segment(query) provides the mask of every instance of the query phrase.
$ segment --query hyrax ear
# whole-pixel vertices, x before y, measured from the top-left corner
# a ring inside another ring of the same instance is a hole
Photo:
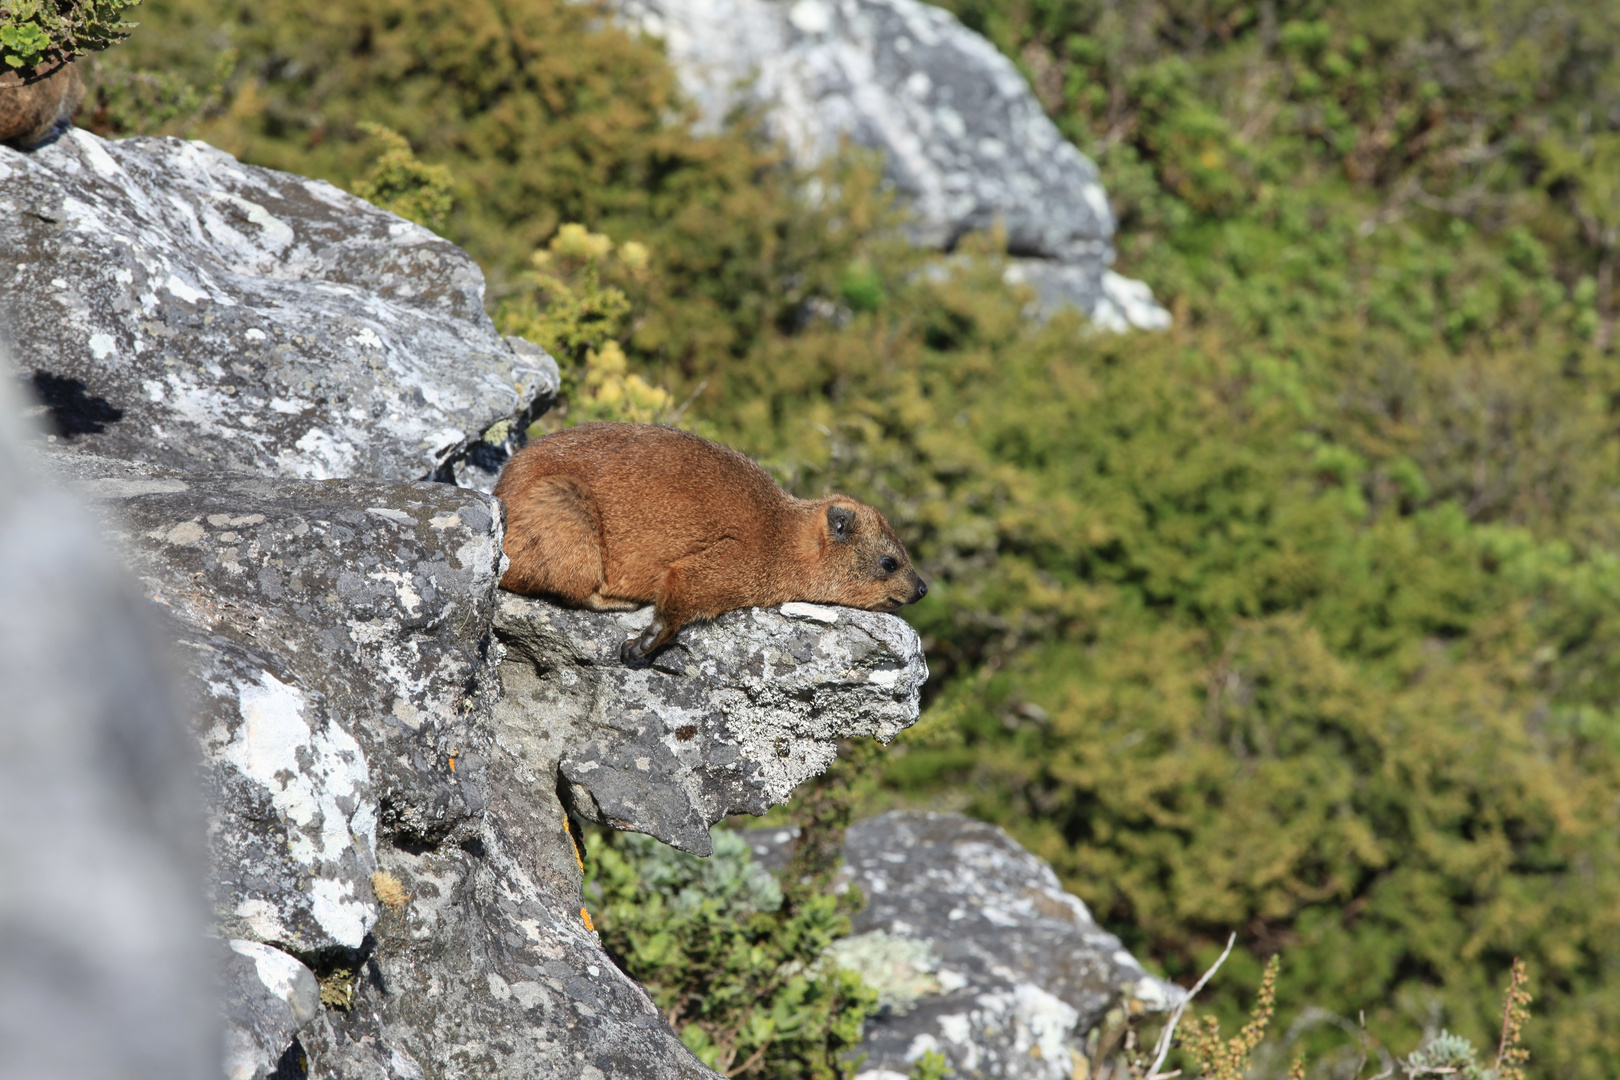
[[[848,541],[854,534],[856,527],[856,517],[855,512],[847,507],[834,504],[828,507],[827,516],[829,530],[834,540],[840,542]]]

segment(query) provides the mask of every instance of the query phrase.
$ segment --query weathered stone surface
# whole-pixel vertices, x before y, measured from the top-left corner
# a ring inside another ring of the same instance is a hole
[[[201,897],[203,818],[191,777],[196,759],[171,678],[160,623],[108,551],[88,514],[35,473],[24,453],[15,391],[0,380],[0,742],[0,1077],[6,1080],[64,1077],[86,1080],[199,1080],[218,1076],[219,1028],[214,1019]]]
[[[521,744],[544,717],[521,716],[518,730],[504,728],[494,709],[500,648],[490,632],[502,533],[498,504],[487,496],[442,484],[280,480],[184,475],[77,454],[55,453],[51,463],[103,509],[151,597],[171,611],[191,684],[208,777],[216,922],[253,959],[255,978],[233,961],[225,989],[231,1067],[244,1078],[303,1061],[312,1075],[346,1078],[484,1076],[672,1078],[713,1076],[678,1042],[644,992],[615,967],[582,917],[580,871],[557,796],[556,761],[529,759]],[[305,1025],[307,988],[262,946],[288,951],[353,998],[349,1008],[323,1008]]]
[[[570,807],[590,821],[649,834],[696,855],[710,854],[709,826],[731,813],[759,813],[786,800],[794,787],[831,765],[841,737],[874,736],[886,743],[917,718],[919,691],[927,673],[918,636],[895,615],[805,604],[728,612],[712,622],[689,625],[645,667],[619,661],[621,643],[650,622],[651,608],[615,615],[565,609],[539,600],[502,593],[495,622],[509,653],[501,672],[506,694],[497,710],[511,715],[508,726],[520,726],[524,715],[543,730],[535,754],[556,759]]]
[[[227,1080],[263,1080],[274,1075],[288,1056],[300,1054],[302,1048],[293,1045],[299,1031],[320,1013],[319,986],[313,971],[287,953],[256,941],[230,940],[220,966],[223,973],[223,1004],[230,1024],[224,1063]]]
[[[949,250],[966,232],[1004,225],[1010,253],[1034,264],[1030,274],[1045,309],[1075,305],[1104,328],[1167,326],[1168,314],[1152,302],[1122,307],[1108,277],[1115,222],[1094,164],[1063,138],[1012,63],[945,10],[913,0],[616,0],[622,19],[665,41],[669,57],[709,126],[716,127],[740,107],[761,107],[771,133],[786,144],[801,164],[813,164],[837,150],[842,140],[883,152],[886,174],[912,210],[914,238],[922,245]]]
[[[643,990],[615,967],[582,916],[581,874],[556,793],[555,763],[532,762],[514,751],[532,728],[533,718],[518,731],[496,724],[495,750],[486,774],[488,802],[477,837],[427,850],[383,844],[379,864],[398,881],[408,899],[400,910],[387,910],[375,929],[376,947],[364,960],[352,1010],[325,1009],[306,1038],[312,1075],[350,1080],[439,1077],[613,1078],[659,1080],[714,1078],[681,1044]]]
[[[101,454],[192,472],[237,472],[298,478],[454,479],[487,489],[517,434],[555,398],[559,379],[552,359],[526,343],[515,348],[499,336],[482,308],[483,276],[467,254],[428,231],[321,182],[250,166],[202,143],[145,138],[108,142],[76,129],[31,154],[0,147],[0,331],[9,337],[15,365],[44,395],[58,432]]]
[[[1128,1000],[1155,1012],[1173,1007],[1184,991],[1145,972],[1115,937],[1097,926],[1083,902],[1063,891],[1052,869],[997,828],[956,814],[897,812],[853,824],[846,840],[844,878],[862,889],[869,905],[855,917],[855,935],[834,947],[838,963],[856,969],[881,992],[884,1010],[868,1023],[860,1050],[868,1055],[859,1080],[894,1080],[905,1077],[914,1061],[929,1049],[944,1053],[958,1075],[1043,1080],[1069,1080],[1089,1034],[1111,1009]],[[758,856],[770,864],[792,834],[761,831],[750,834]]]
[[[1157,304],[1148,285],[1105,269],[1099,277],[1093,268],[1081,263],[1031,258],[1009,259],[1003,278],[1010,284],[1027,286],[1034,292],[1036,309],[1041,316],[1048,317],[1067,307],[1078,307],[1087,312],[1092,324],[1108,332],[1122,333],[1132,328],[1154,330],[1167,329],[1172,321],[1169,312]],[[1094,297],[1082,304],[1076,297]]]
[[[379,829],[402,842],[433,843],[476,831],[489,738],[471,718],[477,703],[499,694],[487,626],[501,554],[498,506],[489,497],[443,484],[264,480],[227,476],[175,476],[85,457],[63,458],[78,490],[117,510],[110,521],[150,596],[175,614],[195,693],[195,715],[209,775],[216,916],[226,935],[274,943],[303,956],[361,948],[378,914],[370,883]]]

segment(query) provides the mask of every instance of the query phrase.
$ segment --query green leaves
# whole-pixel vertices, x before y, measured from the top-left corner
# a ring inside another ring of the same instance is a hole
[[[34,67],[51,44],[51,37],[37,24],[26,23],[21,25],[0,25],[0,56],[6,65],[13,68]]]
[[[83,54],[103,49],[129,36],[136,24],[121,21],[121,14],[140,0],[7,0],[0,7],[0,63],[30,81]]]
[[[701,860],[635,834],[598,834],[589,848],[586,893],[605,946],[624,959],[627,971],[643,983],[685,1044],[707,1065],[729,1076],[819,1080],[848,1077],[855,1067],[848,1053],[860,1040],[864,1019],[875,1008],[876,994],[863,986],[856,974],[837,968],[824,957],[830,943],[850,932],[844,901],[821,890],[794,887],[787,902],[775,877],[753,862],[747,841],[733,831],[715,829],[713,856]]]

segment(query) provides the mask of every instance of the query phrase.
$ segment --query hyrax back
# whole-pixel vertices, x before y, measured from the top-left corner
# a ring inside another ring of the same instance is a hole
[[[664,644],[687,622],[741,607],[800,601],[840,604],[873,610],[892,610],[925,596],[926,587],[884,517],[871,507],[839,495],[804,501],[784,492],[765,471],[740,453],[685,432],[653,425],[602,423],[577,426],[537,440],[510,459],[494,491],[508,511],[505,551],[511,564],[500,585],[515,592],[546,596],[599,611],[656,605],[650,627],[621,650],[626,659],[642,658]]]

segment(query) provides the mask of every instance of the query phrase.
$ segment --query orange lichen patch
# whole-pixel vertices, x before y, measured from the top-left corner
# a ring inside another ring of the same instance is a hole
[[[373,873],[371,880],[374,893],[378,901],[396,912],[403,910],[409,900],[409,896],[399,879],[387,871],[379,870]]]
[[[572,830],[565,826],[565,833],[570,840],[571,846],[581,873],[584,873],[585,868],[583,862],[582,855],[578,843],[573,834]]]
[[[448,763],[450,771],[455,772],[456,768],[457,755],[453,754],[448,757]]]
[[[582,906],[580,913],[583,923],[588,930],[595,932],[595,929],[587,909]]]

